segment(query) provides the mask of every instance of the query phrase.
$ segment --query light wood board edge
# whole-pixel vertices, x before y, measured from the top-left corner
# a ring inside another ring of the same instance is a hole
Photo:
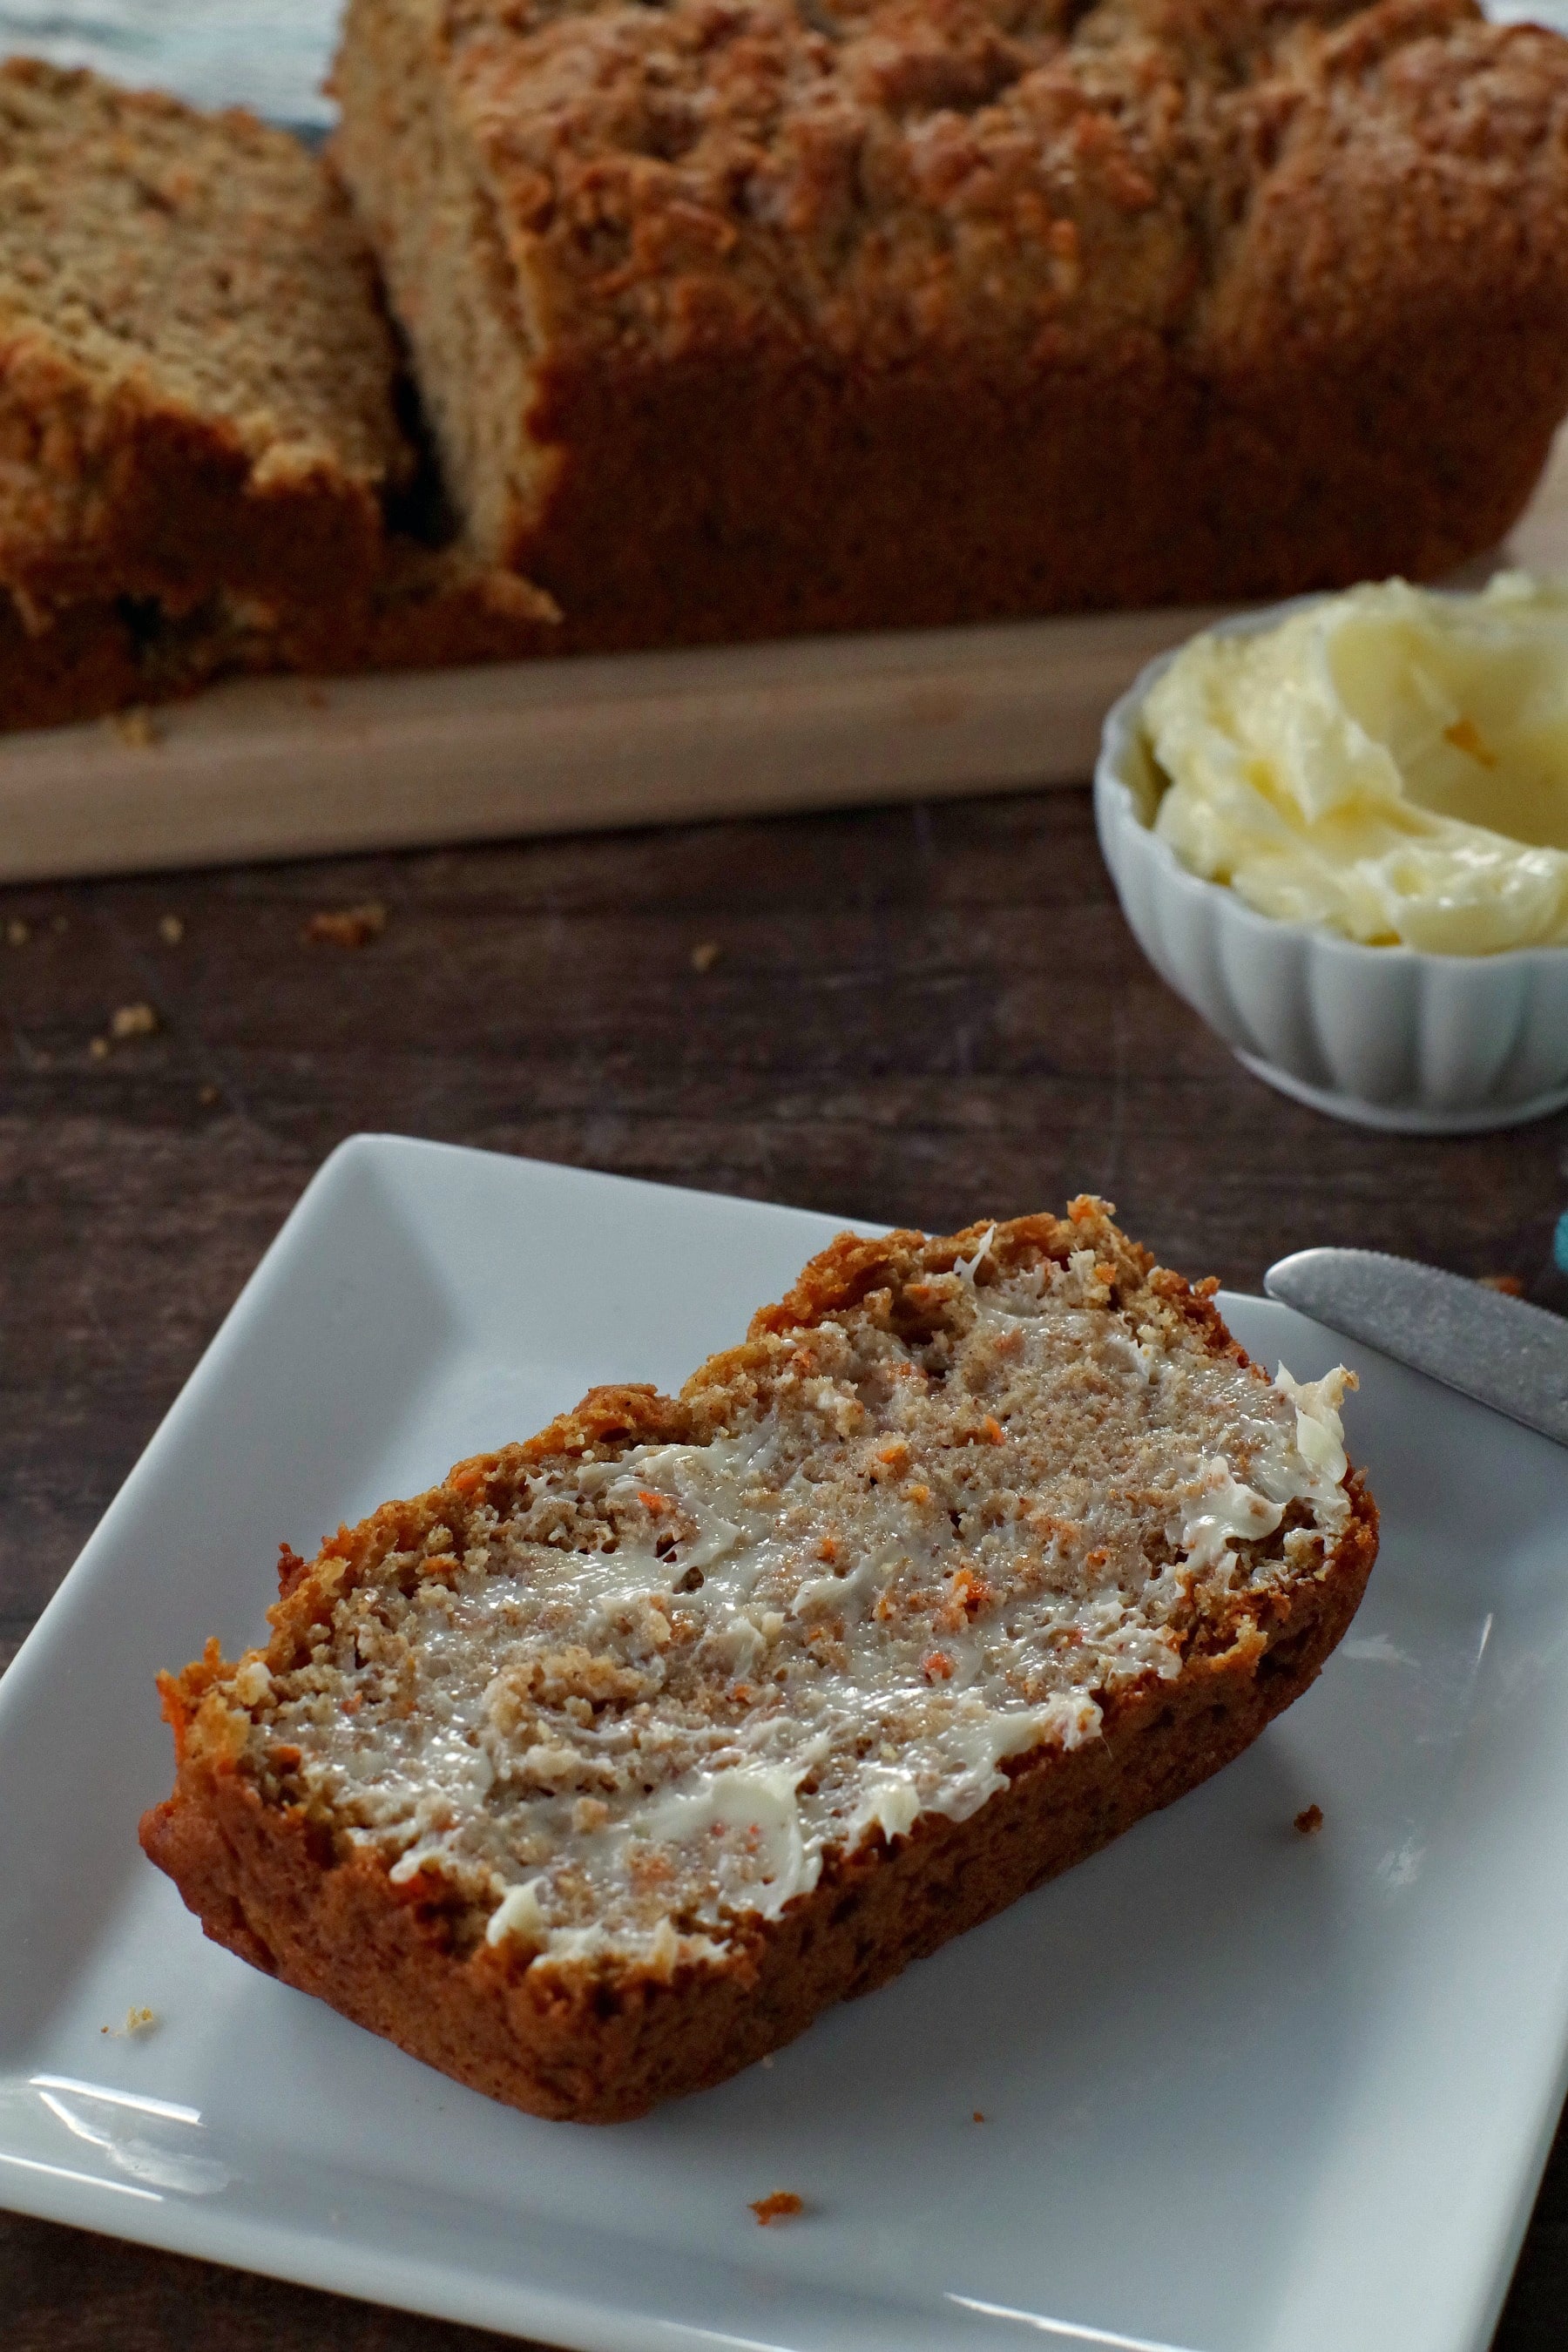
[[[604,657],[338,680],[240,680],[147,715],[153,740],[137,743],[112,722],[31,732],[0,741],[0,880],[42,879],[757,814],[1082,780],[1091,770],[1104,711],[1145,661],[1204,624],[1205,613],[1116,614],[904,635]]]
[[[140,744],[111,721],[0,738],[0,881],[35,880],[784,812],[1081,782],[1091,772],[1105,710],[1146,662],[1217,616],[1213,611],[1169,610],[1059,618],[1000,625],[331,680],[269,679],[236,682],[149,714],[153,740]],[[1568,433],[1501,559],[1541,572],[1568,570]]]

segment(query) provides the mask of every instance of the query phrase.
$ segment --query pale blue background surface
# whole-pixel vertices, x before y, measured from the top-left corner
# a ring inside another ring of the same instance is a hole
[[[27,51],[63,65],[89,65],[132,86],[163,88],[204,107],[243,102],[280,121],[320,127],[331,121],[331,109],[320,89],[334,47],[342,0],[0,0],[0,51]]]

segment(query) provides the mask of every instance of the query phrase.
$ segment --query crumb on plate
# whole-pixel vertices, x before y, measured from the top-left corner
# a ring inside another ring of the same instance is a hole
[[[1320,1832],[1323,1825],[1324,1817],[1321,1807],[1314,1802],[1295,1815],[1294,1827],[1302,1836],[1310,1836]]]
[[[777,2191],[751,2203],[751,2209],[760,2225],[767,2226],[780,2221],[798,2217],[805,2210],[803,2198],[793,2192]]]
[[[154,2011],[147,2005],[132,2005],[127,2011],[123,2028],[116,2029],[106,2025],[100,2028],[100,2033],[109,2038],[132,2038],[153,2030],[159,2022]]]

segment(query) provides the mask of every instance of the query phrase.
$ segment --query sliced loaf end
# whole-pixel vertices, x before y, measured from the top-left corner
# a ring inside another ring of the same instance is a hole
[[[0,67],[0,580],[40,603],[132,593],[186,607],[216,589],[315,603],[368,583],[380,556],[383,490],[405,479],[414,459],[393,408],[396,358],[370,255],[335,178],[299,141],[238,110],[209,116],[160,94],[127,92],[94,75],[17,58]]]

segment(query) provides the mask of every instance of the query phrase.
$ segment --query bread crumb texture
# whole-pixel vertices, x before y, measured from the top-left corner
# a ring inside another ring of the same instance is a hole
[[[271,1643],[233,1665],[208,1654],[163,1685],[184,1776],[236,1775],[267,1812],[305,1822],[321,1855],[371,1866],[388,1900],[437,1906],[451,1950],[560,1984],[585,1971],[721,1972],[851,1855],[884,1854],[932,1820],[968,1823],[1028,1765],[1094,1749],[1128,1694],[1161,1694],[1214,1655],[1253,1666],[1275,1626],[1325,1588],[1340,1546],[1372,1556],[1337,1421],[1347,1372],[1306,1384],[1252,1367],[1207,1303],[1081,1199],[1065,1222],[1040,1215],[952,1237],[837,1242],[733,1351],[709,1360],[676,1401],[645,1390],[601,1390],[535,1440],[458,1466],[443,1487],[339,1533],[310,1565],[284,1548]]]
[[[352,99],[362,50],[419,44],[406,133],[384,151],[389,169],[414,175],[434,139],[460,141],[463,166],[494,207],[501,250],[533,303],[522,331],[679,352],[725,335],[748,346],[773,331],[857,359],[909,363],[937,342],[1040,360],[1141,331],[1197,336],[1214,325],[1212,297],[1234,310],[1237,277],[1266,262],[1279,282],[1318,294],[1331,265],[1364,270],[1332,208],[1300,211],[1315,176],[1379,201],[1361,225],[1375,235],[1403,205],[1400,172],[1425,163],[1430,195],[1471,206],[1562,133],[1566,83],[1552,35],[1493,30],[1468,0],[1297,0],[1250,9],[1197,0],[675,0],[657,9],[605,0],[353,0],[340,77]],[[1292,226],[1318,231],[1315,251],[1289,251]]]
[[[801,2216],[805,2210],[804,2200],[795,2192],[777,2191],[752,2202],[750,2209],[760,2224],[765,2226]]]
[[[238,111],[208,116],[157,93],[129,93],[95,76],[16,58],[0,68],[0,579],[29,597],[68,599],[131,592],[187,605],[216,587],[321,601],[323,566],[339,593],[366,581],[380,551],[382,488],[405,478],[412,462],[392,408],[394,352],[364,241],[331,174],[298,140]]]

